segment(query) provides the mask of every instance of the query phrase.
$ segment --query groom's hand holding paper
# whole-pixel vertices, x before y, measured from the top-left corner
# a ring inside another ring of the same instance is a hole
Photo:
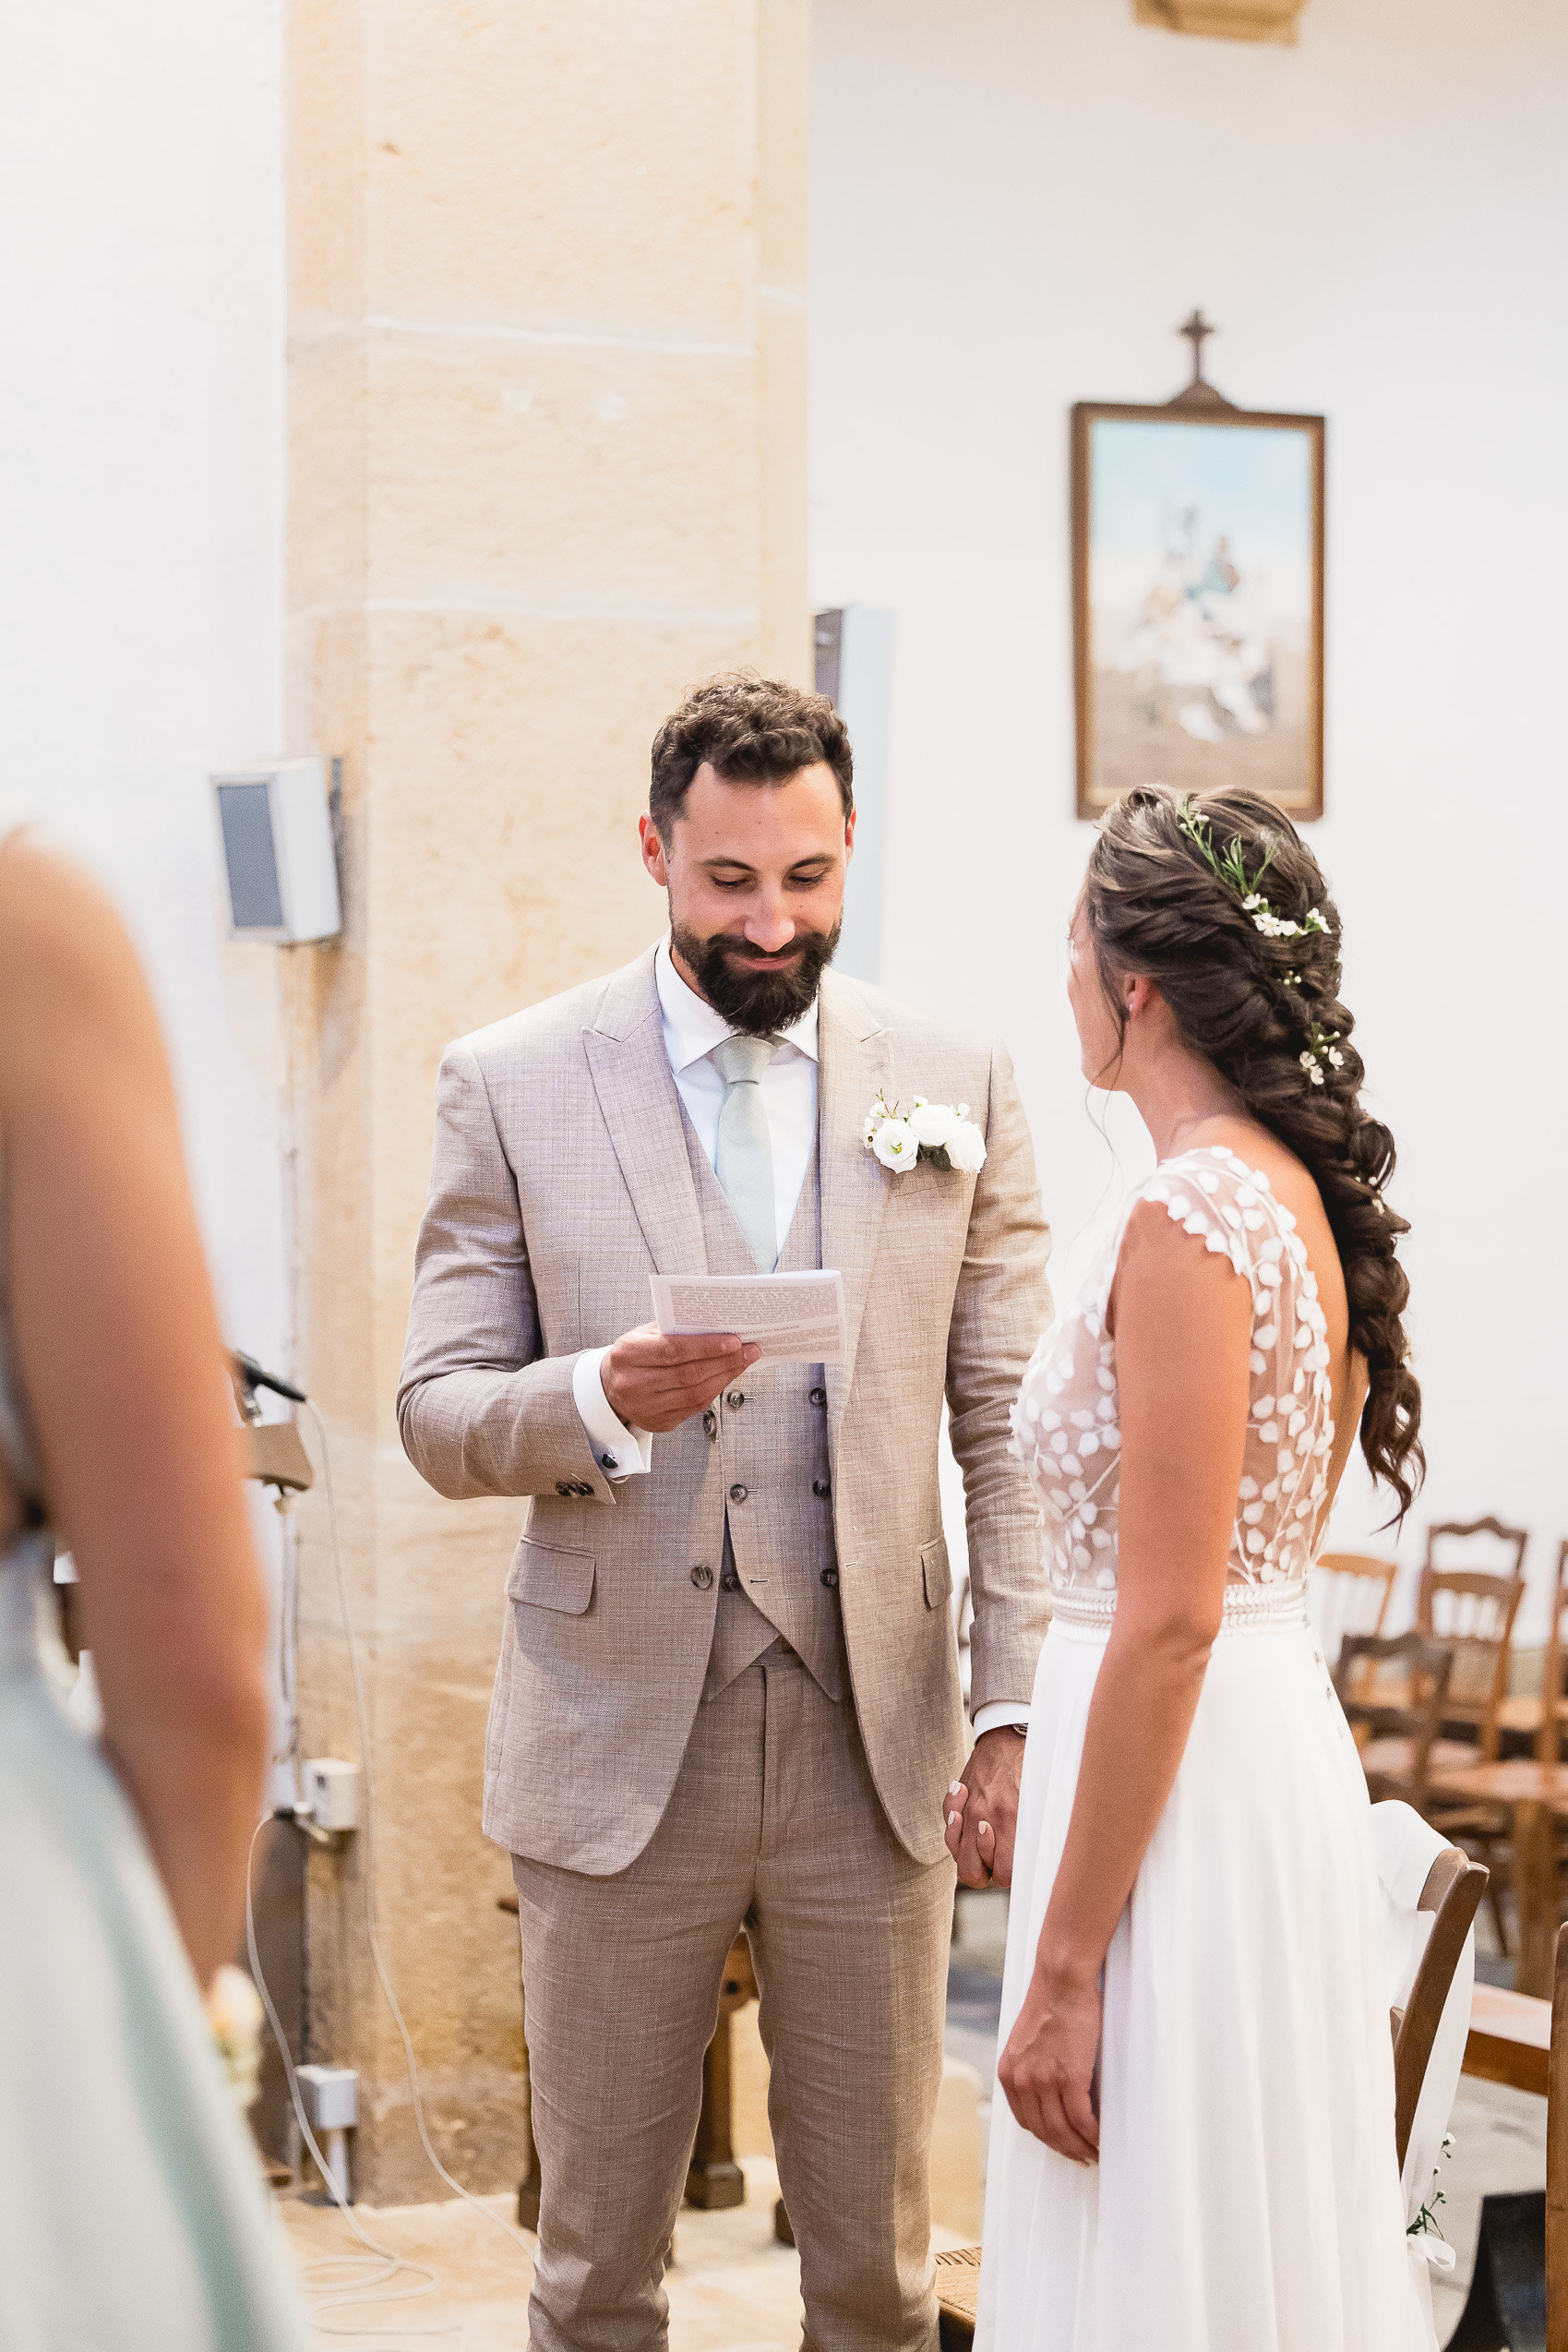
[[[781,1362],[842,1362],[848,1351],[843,1274],[827,1270],[750,1276],[651,1277],[655,1315],[660,1331],[673,1338],[688,1338],[718,1327],[732,1331],[759,1352],[755,1359]]]
[[[672,1338],[652,1323],[625,1333],[605,1353],[600,1366],[600,1382],[609,1407],[628,1428],[665,1434],[710,1405],[725,1386],[759,1359],[760,1350],[733,1334],[711,1332]]]

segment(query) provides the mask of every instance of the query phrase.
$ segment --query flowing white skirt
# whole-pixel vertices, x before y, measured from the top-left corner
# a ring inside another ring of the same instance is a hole
[[[990,2141],[976,2352],[1412,2352],[1433,2342],[1413,2276],[1394,2151],[1393,2062],[1381,1908],[1364,1774],[1299,1601],[1261,1594],[1227,1609],[1179,1774],[1107,1956],[1097,2168],[1078,2167],[1021,2130],[998,2086]],[[1024,1764],[1000,2024],[1003,2045],[1022,2002],[1072,1806],[1088,1710],[1110,1623],[1070,1622],[1059,1610],[1041,1655]]]

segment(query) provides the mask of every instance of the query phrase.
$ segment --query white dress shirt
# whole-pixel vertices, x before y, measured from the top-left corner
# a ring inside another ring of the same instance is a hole
[[[760,1089],[768,1122],[774,1179],[776,1235],[782,1252],[795,1213],[815,1141],[818,1108],[818,1007],[815,1001],[798,1021],[778,1033],[778,1045],[761,1077]],[[655,972],[664,1043],[678,1093],[711,1166],[716,1161],[719,1118],[726,1086],[709,1054],[736,1030],[715,1009],[688,987],[674,966],[667,935],[656,951]],[[652,1434],[623,1423],[604,1397],[600,1369],[606,1348],[583,1350],[573,1368],[573,1398],[600,1465],[614,1482],[649,1472],[652,1465]],[[999,1702],[981,1710],[974,1721],[976,1736],[1000,1723],[1027,1724],[1028,1705]]]

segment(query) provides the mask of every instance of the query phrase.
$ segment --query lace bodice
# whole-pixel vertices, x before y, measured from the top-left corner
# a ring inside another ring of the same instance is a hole
[[[1163,1162],[1129,1201],[1105,1253],[1044,1335],[1023,1378],[1012,1413],[1013,1450],[1026,1466],[1040,1500],[1046,1562],[1052,1590],[1115,1590],[1120,1435],[1115,1344],[1106,1328],[1107,1310],[1126,1225],[1140,1202],[1157,1201],[1197,1245],[1225,1255],[1249,1283],[1252,1303],[1249,1430],[1227,1566],[1227,1583],[1253,1585],[1304,1581],[1315,1553],[1334,1438],[1326,1320],[1292,1213],[1274,1197],[1267,1178],[1225,1147],[1208,1146]]]

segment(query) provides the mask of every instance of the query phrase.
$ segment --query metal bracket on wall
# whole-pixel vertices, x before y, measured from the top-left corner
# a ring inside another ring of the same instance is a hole
[[[1297,24],[1306,0],[1133,0],[1133,16],[1138,22],[1181,33],[1294,45],[1298,39]]]

